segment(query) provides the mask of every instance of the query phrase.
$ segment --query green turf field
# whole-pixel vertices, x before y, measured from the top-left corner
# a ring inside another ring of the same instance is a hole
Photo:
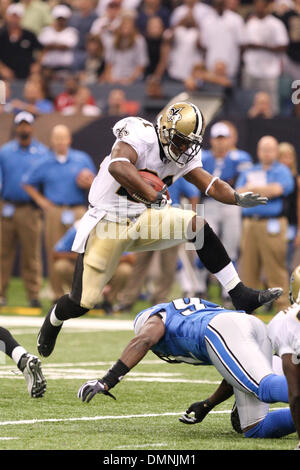
[[[0,364],[1,397],[0,402],[0,449],[48,449],[147,450],[254,449],[293,449],[297,442],[296,434],[280,439],[249,440],[232,431],[229,413],[233,403],[232,399],[219,406],[200,424],[189,426],[179,422],[178,417],[193,402],[206,398],[215,388],[221,378],[212,366],[171,365],[159,360],[153,353],[148,353],[144,361],[129,373],[123,381],[113,391],[118,401],[98,394],[90,404],[83,404],[77,397],[77,390],[86,380],[101,377],[110,365],[119,357],[122,350],[132,336],[132,331],[119,331],[125,327],[119,318],[106,319],[84,319],[84,328],[65,327],[60,334],[56,349],[50,358],[42,361],[47,382],[47,391],[43,399],[30,399],[27,393],[25,382],[22,375],[16,375],[12,372],[17,370],[10,358]],[[20,317],[20,322],[9,328],[20,343],[32,353],[36,353],[36,338],[38,327],[30,326],[30,318]],[[111,322],[113,330],[100,331],[101,325]]]

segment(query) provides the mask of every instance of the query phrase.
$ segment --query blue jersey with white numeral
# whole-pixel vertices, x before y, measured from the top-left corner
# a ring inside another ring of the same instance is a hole
[[[136,316],[134,324],[135,332],[138,333],[143,324],[153,315],[160,313],[165,325],[165,333],[161,340],[150,349],[162,359],[171,362],[185,362],[193,364],[211,364],[207,351],[205,341],[206,328],[210,321],[217,315],[230,311],[219,306],[219,305],[197,298],[181,298],[168,303],[163,303],[142,311]]]

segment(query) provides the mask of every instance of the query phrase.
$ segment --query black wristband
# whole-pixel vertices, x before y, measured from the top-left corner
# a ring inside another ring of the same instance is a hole
[[[129,372],[130,368],[129,368],[119,359],[109,370],[105,376],[101,379],[108,387],[110,389],[112,388]]]

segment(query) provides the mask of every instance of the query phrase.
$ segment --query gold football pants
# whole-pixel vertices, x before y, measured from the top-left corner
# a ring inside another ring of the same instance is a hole
[[[169,207],[161,210],[147,209],[135,220],[124,219],[121,223],[112,222],[102,219],[91,232],[89,236],[84,254],[79,255],[73,280],[71,299],[85,308],[92,309],[100,300],[102,290],[112,277],[118,265],[122,252],[132,252],[162,250],[179,244],[183,241],[192,239],[190,222],[195,215],[193,211]]]

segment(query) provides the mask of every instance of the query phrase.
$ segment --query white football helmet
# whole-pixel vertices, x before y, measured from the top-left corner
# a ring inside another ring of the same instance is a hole
[[[203,136],[205,125],[204,119],[202,113],[194,104],[186,102],[179,102],[171,105],[158,117],[157,124],[159,139],[164,151],[165,156],[168,160],[173,161],[181,168],[193,159],[199,152],[202,146]]]

